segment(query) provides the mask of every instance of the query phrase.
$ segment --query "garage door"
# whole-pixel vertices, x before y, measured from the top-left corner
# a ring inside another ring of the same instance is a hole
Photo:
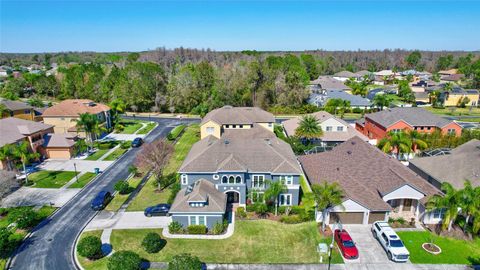
[[[52,159],[70,159],[70,151],[69,153],[68,149],[48,149],[47,152],[48,157]]]
[[[369,215],[368,223],[370,224],[376,221],[385,221],[386,212],[370,212]]]
[[[337,223],[339,222],[343,224],[363,224],[363,220],[364,214],[363,212],[331,212],[330,215],[330,223]]]

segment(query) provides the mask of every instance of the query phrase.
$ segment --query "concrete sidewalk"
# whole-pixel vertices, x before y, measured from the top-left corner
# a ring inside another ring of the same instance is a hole
[[[38,165],[38,168],[42,170],[61,171],[75,171],[74,164],[75,162],[77,172],[94,172],[94,168],[98,168],[103,171],[115,161],[92,161],[76,159],[66,160],[53,160],[49,159]]]
[[[171,222],[171,217],[146,217],[143,212],[118,212],[116,213],[107,211],[103,211],[98,214],[95,217],[87,226],[84,231],[98,230],[111,229],[135,229],[158,228],[167,228],[169,223]]]

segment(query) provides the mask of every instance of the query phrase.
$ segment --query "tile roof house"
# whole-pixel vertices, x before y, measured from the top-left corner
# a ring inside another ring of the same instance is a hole
[[[480,104],[480,94],[478,90],[474,89],[464,89],[460,87],[455,87],[450,91],[441,91],[439,98],[443,104],[443,105],[448,107],[457,106],[466,98],[469,100],[465,105],[468,106],[476,106]]]
[[[347,91],[351,90],[351,88],[347,86],[341,81],[329,76],[320,76],[315,80],[310,82],[312,92],[317,93],[327,90],[340,90]]]
[[[51,159],[70,159],[74,154],[74,149],[75,143],[77,139],[77,135],[68,133],[64,134],[58,134],[52,133],[44,135],[44,140],[43,147],[45,151],[46,156]]]
[[[371,101],[359,95],[350,94],[345,91],[337,90],[326,90],[319,93],[312,93],[308,99],[308,103],[321,107],[325,106],[329,99],[335,98],[336,99],[341,99],[345,100],[350,101],[350,107],[355,108],[364,108],[369,107],[372,105]]]
[[[368,141],[369,139],[346,122],[342,119],[336,117],[325,111],[321,111],[310,114],[315,117],[319,122],[323,132],[321,139],[314,143],[326,146],[329,145],[335,145],[341,143],[350,139],[356,136],[360,138],[365,141]],[[287,135],[288,136],[295,136],[295,131],[298,127],[301,120],[301,117],[297,117],[284,121],[282,124]]]
[[[7,110],[7,112],[4,112],[3,115],[0,115],[0,118],[11,117],[19,118],[21,119],[33,121],[35,118],[34,110],[33,107],[24,102],[8,100],[4,99],[0,99],[0,106],[3,105]]]
[[[461,135],[462,127],[454,121],[445,119],[422,108],[416,107],[396,107],[365,115],[364,119],[356,122],[356,129],[369,138],[378,140],[384,138],[388,132],[392,131],[394,132],[404,130],[415,130],[422,133],[431,133],[438,130],[445,134],[454,134],[457,136]]]
[[[85,137],[85,133],[76,129],[76,121],[79,117],[80,114],[87,113],[96,115],[100,122],[106,129],[110,129],[112,127],[110,107],[100,103],[95,103],[94,101],[86,99],[69,99],[63,101],[48,108],[43,113],[44,122],[55,126],[54,132],[61,134],[69,132],[76,133],[81,136]]]
[[[310,183],[315,184],[330,183],[337,182],[344,192],[343,207],[335,206],[329,209],[326,218],[327,223],[333,223],[340,222],[344,224],[369,224],[379,220],[386,220],[390,217],[397,217],[412,218],[429,224],[438,223],[441,219],[433,213],[426,211],[424,206],[429,197],[441,193],[431,185],[401,163],[395,159],[357,137],[355,137],[326,152],[298,157],[300,162]]]
[[[409,167],[438,189],[440,190],[442,183],[447,182],[451,184],[454,188],[459,189],[463,188],[465,180],[470,180],[473,186],[476,187],[480,186],[480,140],[474,139],[450,151],[450,153],[444,155],[425,157],[417,157],[410,160]],[[452,169],[452,165],[455,165],[454,169]]]

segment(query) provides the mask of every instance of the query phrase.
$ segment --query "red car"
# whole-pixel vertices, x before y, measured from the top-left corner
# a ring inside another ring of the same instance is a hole
[[[334,233],[335,240],[344,258],[349,259],[357,259],[359,255],[358,250],[355,245],[355,244],[350,236],[346,230],[341,230],[337,229]]]

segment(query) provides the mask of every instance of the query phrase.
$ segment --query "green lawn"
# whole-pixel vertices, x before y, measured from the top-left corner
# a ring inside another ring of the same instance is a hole
[[[121,132],[119,133],[124,134],[133,134],[139,129],[143,126],[142,123],[144,121],[134,120],[123,120],[119,123],[124,126],[124,130]]]
[[[472,118],[458,118],[457,121],[470,122],[476,123],[480,123],[480,117],[474,117]]]
[[[410,259],[412,263],[427,264],[472,264],[471,260],[476,258],[477,262],[480,260],[480,238],[470,242],[451,238],[441,237],[428,232],[398,232],[398,234],[403,241],[410,253]],[[438,255],[434,255],[427,252],[422,248],[422,244],[430,241],[430,237],[433,237],[434,243],[442,249],[442,253]]]
[[[345,113],[343,117],[343,119],[358,119],[362,118],[362,114],[360,113]],[[340,117],[340,114],[337,114],[337,117]]]
[[[479,116],[480,118],[480,108],[468,108],[470,107],[464,108],[458,108],[454,107],[448,108],[440,108],[426,107],[424,108],[435,114],[453,116],[460,116],[464,115],[475,116]]]
[[[95,173],[90,172],[86,172],[86,173],[82,175],[78,178],[78,182],[76,182],[69,186],[68,188],[82,188],[92,180],[96,175]]]
[[[39,188],[59,188],[66,184],[69,181],[75,177],[76,173],[72,171],[41,171],[30,174],[28,177],[29,181],[35,182],[34,187]]]
[[[161,236],[161,229],[125,230],[114,230],[111,237],[112,246],[114,250],[131,250],[138,253],[141,257],[153,262],[169,262],[174,255],[181,253],[189,253],[199,257],[203,262],[212,263],[319,263],[319,257],[316,248],[319,242],[328,242],[332,240],[325,239],[318,233],[317,224],[313,222],[289,225],[269,220],[259,220],[255,221],[236,221],[234,235],[227,239],[221,240],[175,239],[166,239],[166,245],[159,253],[153,254],[146,253],[141,246],[141,241],[148,232],[158,232]],[[333,250],[332,263],[344,263],[337,250]]]
[[[118,211],[125,201],[129,198],[130,194],[122,194],[116,193],[114,197],[110,203],[109,203],[105,209],[105,210],[110,211]],[[142,177],[133,177],[128,180],[129,184],[133,189],[137,188],[140,183],[142,179]]]
[[[78,258],[80,263],[83,267],[86,270],[88,270],[107,269],[107,258],[103,258],[99,260],[93,261],[81,256],[77,253]],[[100,238],[103,231],[99,230],[95,230],[97,231],[91,231],[83,232],[80,237],[79,240],[85,237],[90,236],[96,236]]]
[[[136,133],[139,134],[146,134],[148,133],[156,127],[158,125],[154,122],[149,122],[146,126]]]
[[[177,126],[173,129],[170,132],[167,137],[170,140],[175,140],[186,127],[187,126],[183,124],[178,126]]]
[[[107,161],[113,161],[117,159],[124,154],[127,150],[127,149],[118,148],[116,149],[106,157],[102,160]]]
[[[164,175],[168,175],[172,173],[176,173],[194,143],[200,140],[199,124],[188,126],[174,147],[174,151],[164,171]],[[155,178],[151,177],[128,207],[126,211],[142,211],[149,206],[161,203],[166,203],[170,195],[171,190],[169,188],[165,189],[161,192],[156,192],[156,187],[154,184]]]
[[[107,153],[110,149],[99,149],[91,155],[86,158],[85,159],[85,160],[94,161],[98,160],[100,158]]]

